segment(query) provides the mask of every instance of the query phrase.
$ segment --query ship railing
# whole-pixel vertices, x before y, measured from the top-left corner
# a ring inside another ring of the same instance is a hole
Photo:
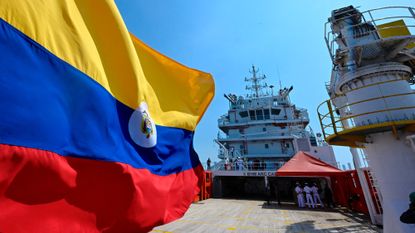
[[[222,165],[223,161],[219,161],[221,162],[214,162],[213,165],[211,161],[210,165],[209,167],[207,162],[202,162],[201,164],[204,170],[207,171],[214,170],[218,170],[219,167],[224,166]]]
[[[275,171],[285,164],[285,162],[250,162],[252,161],[244,162],[230,162],[222,161],[218,163],[217,163],[211,168],[212,170],[229,171]],[[204,168],[207,169],[207,167]]]
[[[300,137],[305,137],[305,129],[293,129],[287,128],[289,129],[281,130],[276,130],[261,132],[246,134],[226,135],[222,135],[216,139],[220,141],[233,140],[238,140],[240,141],[253,140],[280,139],[289,139],[295,136],[295,137],[302,136]],[[223,154],[224,155],[220,150],[219,153]]]
[[[357,136],[361,136],[358,131],[365,132],[361,130],[373,130],[382,127],[390,127],[395,134],[398,126],[415,124],[415,106],[409,105],[401,107],[389,108],[387,107],[379,110],[369,111],[357,114],[353,114],[351,111],[352,107],[361,104],[375,103],[375,101],[382,100],[386,102],[396,97],[411,96],[415,95],[414,91],[407,93],[402,93],[371,98],[351,103],[348,103],[342,106],[336,107],[333,103],[332,99],[327,100],[320,104],[317,109],[318,116],[324,139],[331,145],[330,141],[335,135],[346,134]],[[396,119],[396,114],[403,111],[411,111],[414,113],[406,115],[406,113],[402,119]],[[382,114],[382,118],[379,119],[376,114]],[[340,116],[342,112],[344,116]]]
[[[228,136],[224,133],[220,131],[218,131],[217,138],[218,139],[226,139]]]
[[[221,116],[218,120],[218,124],[221,125],[228,125],[230,123],[229,119],[225,116]]]
[[[246,141],[247,140],[257,140],[276,139],[287,139],[292,138],[293,135],[298,135],[296,134],[301,133],[301,131],[288,131],[280,133],[269,131],[267,131],[263,133],[259,132],[255,134],[245,135],[231,135],[218,139],[223,141],[230,140]]]
[[[303,114],[301,112],[297,118],[285,118],[280,116],[278,117],[271,117],[268,119],[260,119],[262,120],[255,119],[257,120],[246,119],[238,121],[232,122],[227,119],[219,119],[218,121],[218,125],[220,126],[239,125],[245,125],[249,123],[254,122],[257,124],[270,123],[294,123],[309,122],[309,118],[308,114]]]
[[[372,25],[374,29],[363,33],[366,35],[370,34],[377,36],[377,41],[384,39],[379,36],[384,32],[389,30],[398,31],[409,31],[410,34],[414,35],[415,27],[415,8],[411,7],[399,6],[391,6],[387,7],[383,7],[360,12],[362,15],[362,23],[355,25],[348,26],[351,28],[355,28],[360,27],[364,25]],[[333,63],[335,62],[336,52],[339,47],[336,41],[339,35],[331,30],[331,22],[326,22],[324,29],[324,35],[325,41],[331,57]],[[400,25],[399,24],[388,26],[384,26],[385,24],[398,21],[403,20],[404,24]],[[392,11],[397,11],[396,15],[390,16]],[[341,19],[355,16],[356,15],[348,15]],[[352,35],[348,37],[344,37],[344,34],[342,38],[356,37],[356,35]]]

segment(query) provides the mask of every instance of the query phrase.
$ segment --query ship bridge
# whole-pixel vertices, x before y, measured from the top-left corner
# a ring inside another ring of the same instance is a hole
[[[264,177],[271,177],[272,182],[276,182],[275,177],[276,171],[288,161],[299,151],[304,151],[336,167],[333,149],[317,134],[307,128],[309,121],[308,111],[293,104],[290,100],[290,94],[294,87],[281,87],[274,92],[274,86],[264,83],[266,76],[259,74],[258,70],[253,66],[250,72],[252,76],[244,80],[249,83],[246,88],[251,92],[244,96],[238,96],[234,94],[225,94],[224,96],[229,102],[229,110],[218,119],[218,126],[220,130],[215,141],[219,146],[218,158],[221,160],[213,166],[212,171],[216,187],[221,187],[220,190],[238,190],[242,193],[252,195],[264,193],[263,188]],[[289,188],[294,181],[287,179],[280,181],[286,189],[288,198]]]

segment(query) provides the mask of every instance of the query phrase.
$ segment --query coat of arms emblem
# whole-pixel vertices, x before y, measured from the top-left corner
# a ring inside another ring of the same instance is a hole
[[[145,111],[143,111],[142,115],[141,126],[141,130],[144,135],[145,133],[146,138],[149,138],[153,133],[153,129],[151,121],[147,112]]]
[[[157,142],[157,129],[155,124],[151,116],[150,112],[146,103],[142,102],[136,110],[132,113],[128,123],[128,128],[131,139],[138,145],[145,148],[150,148],[156,146]]]

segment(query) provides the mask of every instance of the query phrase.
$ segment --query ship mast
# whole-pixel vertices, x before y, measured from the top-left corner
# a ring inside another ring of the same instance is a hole
[[[268,86],[266,83],[262,84],[261,81],[267,78],[266,77],[265,75],[259,76],[258,73],[259,69],[255,69],[255,67],[256,66],[252,65],[252,72],[251,70],[249,71],[252,75],[253,76],[249,78],[245,78],[246,83],[247,82],[251,82],[251,84],[246,86],[246,90],[251,90],[253,95],[253,97],[257,98],[263,95],[262,90],[262,89],[267,87]]]

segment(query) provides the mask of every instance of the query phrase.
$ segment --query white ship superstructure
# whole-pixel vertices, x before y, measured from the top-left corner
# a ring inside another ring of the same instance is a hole
[[[382,198],[384,232],[397,233],[404,233],[415,232],[415,225],[401,223],[398,218],[409,206],[408,194],[415,191],[415,156],[414,152],[415,124],[415,94],[411,86],[414,82],[415,56],[415,38],[413,34],[415,27],[415,9],[410,7],[387,7],[361,12],[352,6],[340,9],[334,10],[326,26],[326,33],[325,38],[333,63],[332,76],[327,88],[331,99],[323,103],[318,109],[325,139],[329,144],[356,147],[361,147],[368,160],[369,166],[375,176]]]
[[[280,88],[275,94],[272,85],[269,86],[263,82],[266,77],[258,74],[258,70],[253,66],[250,72],[253,76],[244,79],[249,84],[246,89],[252,92],[245,96],[237,96],[233,94],[225,95],[229,102],[229,111],[218,120],[218,124],[219,128],[222,132],[218,134],[217,142],[220,148],[218,157],[222,160],[215,168],[221,172],[216,171],[214,175],[221,175],[232,174],[232,171],[239,171],[239,174],[248,174],[240,172],[247,171],[271,171],[265,175],[275,175],[275,171],[293,156],[297,151],[304,151],[334,166],[337,166],[333,150],[329,145],[322,140],[320,134],[316,135],[310,130],[305,129],[309,123],[309,117],[306,109],[297,107],[290,100],[289,95],[293,88]],[[265,173],[259,173],[261,176]]]

